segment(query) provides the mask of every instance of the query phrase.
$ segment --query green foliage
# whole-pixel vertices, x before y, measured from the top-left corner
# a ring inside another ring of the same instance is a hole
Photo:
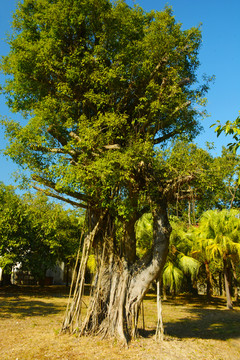
[[[200,148],[195,144],[184,141],[176,141],[167,150],[159,152],[158,157],[159,167],[164,173],[168,183],[170,190],[174,189],[175,193],[170,192],[169,202],[170,214],[176,216],[189,223],[189,225],[197,223],[203,212],[209,209],[219,209],[236,207],[239,203],[239,156],[227,149],[223,147],[221,156],[214,157],[206,150]]]
[[[146,251],[150,250],[152,245],[153,233],[153,227],[152,214],[150,213],[145,213],[137,222],[135,227],[137,244],[137,256],[142,257]]]
[[[239,147],[240,143],[240,117],[236,117],[238,118],[236,120],[232,122],[230,121],[225,121],[227,122],[223,125],[222,126],[218,120],[217,123],[212,125],[212,127],[215,127],[215,130],[218,136],[223,133],[225,133],[225,135],[231,135],[234,141],[228,144],[228,148],[233,151],[236,152]]]
[[[208,258],[213,260],[218,259],[223,259],[224,255],[228,255],[230,256],[235,254],[240,255],[240,237],[239,233],[240,227],[239,211],[233,209],[231,210],[227,210],[217,211],[209,210],[203,214],[199,223],[199,227],[197,231],[199,232],[199,239],[202,243],[208,257]]]
[[[70,213],[57,204],[49,203],[46,196],[39,194],[35,196],[29,194],[22,198],[16,195],[12,189],[2,184],[0,188],[1,194],[0,223],[1,228],[0,245],[0,266],[7,271],[11,271],[12,265],[21,264],[21,269],[29,271],[38,279],[44,276],[46,270],[54,266],[57,261],[70,261],[77,251],[80,234],[80,230],[76,213]]]
[[[171,262],[169,260],[166,264],[163,274],[163,285],[165,286],[169,286],[170,290],[171,293],[175,292],[179,292],[181,288],[183,280],[183,273],[177,266],[173,266],[175,265]]]
[[[191,143],[178,141],[171,148],[167,150],[167,158],[168,178],[176,178],[175,185],[176,195],[172,202],[171,208],[171,212],[191,224],[191,223],[195,224],[202,213],[204,211],[216,205],[219,199],[216,195],[216,192],[223,188],[222,174],[215,164],[215,160],[208,151],[200,148],[195,144]]]
[[[201,43],[201,34],[198,28],[182,30],[181,25],[176,23],[170,7],[163,11],[146,13],[139,6],[129,7],[124,1],[92,0],[87,1],[67,0],[25,0],[19,3],[13,22],[13,33],[9,40],[10,53],[2,59],[1,70],[8,76],[3,91],[13,112],[21,112],[28,119],[22,123],[2,119],[10,144],[4,152],[20,165],[29,168],[33,184],[40,183],[47,189],[47,194],[70,202],[69,197],[74,199],[75,205],[108,208],[125,219],[130,217],[147,193],[153,200],[166,184],[164,172],[158,170],[156,159],[156,144],[163,145],[169,140],[181,136],[192,138],[198,134],[200,129],[198,118],[201,112],[195,105],[200,102],[208,88],[208,80],[200,88],[196,87],[199,47]]]
[[[221,156],[215,158],[214,163],[216,171],[217,177],[219,174],[222,181],[222,185],[215,190],[219,199],[219,208],[230,208],[239,207],[239,169],[240,171],[239,164],[239,155],[228,149],[224,148],[223,147]]]
[[[240,241],[239,232],[240,226],[239,211],[233,209],[229,210],[225,209],[221,211],[210,210],[202,214],[202,216],[199,222],[199,226],[192,228],[191,236],[194,240],[194,249],[193,256],[197,258],[203,265],[204,273],[204,282],[207,274],[208,289],[211,295],[210,287],[211,289],[213,286],[213,278],[219,278],[219,273],[229,277],[230,285],[231,286],[229,274],[235,272],[234,276],[235,278],[235,287],[237,284],[237,279],[240,251]]]
[[[193,242],[186,225],[176,217],[171,217],[170,221],[172,228],[170,239],[169,253],[166,264],[163,271],[163,284],[165,287],[169,287],[171,293],[176,293],[182,290],[185,276],[189,275],[193,281],[196,279],[199,271],[200,263],[199,261],[191,256],[194,246]],[[152,215],[148,213],[142,216],[138,221],[136,225],[137,249],[137,253],[139,257],[142,257],[145,253],[151,249],[153,236],[153,230]]]
[[[87,266],[90,273],[93,274],[96,272],[96,260],[94,254],[90,254],[89,258],[88,259]]]
[[[163,285],[169,287],[172,294],[180,292],[183,286],[185,278],[189,275],[192,281],[196,280],[199,270],[200,265],[199,261],[191,256],[194,244],[193,244],[191,236],[189,236],[188,230],[185,223],[181,221],[176,217],[172,217],[171,220],[172,232],[170,238],[170,242],[168,258],[165,266],[163,272]]]
[[[0,186],[0,223],[1,231],[0,254],[0,266],[4,268],[10,272],[12,265],[16,263],[20,253],[27,251],[26,246],[25,235],[28,224],[27,218],[24,207],[20,199],[14,192],[14,188],[10,186],[8,187],[1,183]]]

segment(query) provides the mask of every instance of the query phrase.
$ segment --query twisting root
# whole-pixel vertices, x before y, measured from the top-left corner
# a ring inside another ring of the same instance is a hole
[[[79,330],[80,326],[80,318],[81,312],[82,298],[84,290],[84,285],[86,269],[89,256],[93,241],[101,223],[106,213],[106,210],[101,216],[98,221],[94,228],[89,235],[87,235],[84,241],[81,260],[80,267],[78,273],[77,279],[73,296],[71,303],[71,305],[69,301],[65,315],[62,325],[61,332],[69,331],[73,333]],[[79,249],[74,271],[76,275],[76,269],[79,258],[80,249]],[[74,276],[73,275],[71,286],[70,297],[72,289],[74,280]]]

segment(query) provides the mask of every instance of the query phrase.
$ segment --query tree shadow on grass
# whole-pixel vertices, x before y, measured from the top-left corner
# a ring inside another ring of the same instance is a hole
[[[179,339],[190,338],[224,340],[240,338],[240,312],[239,307],[235,310],[226,310],[226,299],[216,297],[209,300],[204,296],[195,297],[184,295],[168,301],[163,303],[163,318],[165,333],[166,336]],[[155,333],[155,329],[149,330],[144,330],[140,329],[140,335],[144,337],[152,337]],[[156,302],[156,295],[147,295],[147,299]],[[166,317],[171,320],[164,320],[164,313],[166,311]]]
[[[53,314],[57,314],[63,310],[63,307],[55,304],[51,302],[47,302],[31,299],[33,300],[17,299],[10,299],[1,302],[0,318],[22,317],[45,316],[51,315]]]
[[[6,286],[0,287],[0,296],[2,296],[6,298],[8,297],[17,296],[15,297],[22,296],[35,296],[39,298],[54,297],[68,297],[69,292],[70,288],[64,285],[43,286],[45,287],[37,286],[28,286],[8,285],[10,286]]]
[[[0,304],[0,318],[22,317],[46,316],[50,315],[57,314],[64,310],[64,306],[59,305],[54,302],[54,298],[60,298],[58,297],[66,298],[66,292],[61,293],[61,289],[57,288],[49,290],[49,288],[45,288],[43,289],[35,287],[29,287],[25,288],[21,287],[8,287],[0,290],[0,296],[1,297]],[[53,301],[49,301],[49,299],[53,299]],[[44,299],[48,299],[45,302]]]
[[[232,338],[240,338],[240,311],[236,310],[228,311],[230,310],[208,309],[193,308],[189,310],[189,314],[187,317],[179,319],[177,322],[168,322],[164,324],[166,334],[174,337],[181,338],[198,338],[205,339],[226,340]]]

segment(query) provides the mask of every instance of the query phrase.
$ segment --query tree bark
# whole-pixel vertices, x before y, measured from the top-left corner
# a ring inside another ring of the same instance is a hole
[[[162,315],[162,303],[160,289],[160,279],[158,279],[157,282],[157,312],[158,318],[156,331],[155,336],[156,341],[161,340],[163,340],[164,336],[164,329]]]
[[[238,280],[237,275],[236,266],[233,260],[231,258],[231,264],[233,273],[234,283],[234,297],[236,302],[238,302]]]
[[[206,281],[207,279],[207,298],[210,299],[211,299],[211,298],[213,294],[212,277],[212,276],[211,272],[209,268],[209,264],[206,260],[205,262],[205,268],[207,277]]]
[[[162,289],[163,295],[163,300],[166,301],[167,299],[167,291],[166,286],[163,285]]]
[[[169,240],[171,229],[168,219],[167,214],[167,210],[165,206],[163,207],[159,207],[153,211],[153,239],[152,254],[151,261],[145,264],[143,264],[135,270],[129,284],[129,288],[127,297],[126,310],[129,322],[132,314],[135,319],[135,324],[131,324],[132,332],[131,337],[136,337],[136,325],[137,315],[143,298],[149,288],[149,287],[154,280],[159,278],[166,260],[168,252]],[[140,272],[140,268],[142,269]]]
[[[227,308],[229,309],[233,309],[233,306],[231,296],[230,290],[229,277],[229,269],[228,267],[226,255],[225,254],[223,258],[224,270],[224,278],[225,288],[227,303]]]
[[[152,282],[160,276],[163,267],[165,263],[168,251],[169,239],[171,229],[168,220],[166,206],[159,207],[153,213],[153,240],[151,256],[149,255],[142,260],[136,261],[132,264],[131,259],[124,257],[120,257],[116,251],[113,241],[110,236],[105,236],[103,244],[98,268],[95,277],[87,313],[83,320],[76,322],[77,326],[71,329],[74,332],[79,330],[81,335],[97,335],[115,337],[126,343],[132,338],[137,337],[137,332],[138,318],[143,298]],[[70,328],[65,320],[63,330]],[[80,302],[72,307],[80,306]],[[80,277],[78,282],[81,282]]]
[[[222,286],[222,272],[219,272],[219,294],[221,297],[223,293]]]
[[[130,221],[126,222],[124,227],[125,229],[124,238],[124,242],[123,255],[126,259],[128,263],[129,264],[133,264],[136,260],[136,243],[135,228],[135,224],[137,219],[136,217],[132,217]]]

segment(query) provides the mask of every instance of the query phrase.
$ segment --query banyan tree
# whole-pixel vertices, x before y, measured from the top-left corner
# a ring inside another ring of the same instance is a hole
[[[86,227],[83,235],[79,270],[73,296],[66,313],[62,330],[87,334],[98,334],[117,337],[126,341],[136,336],[139,311],[143,298],[152,282],[159,277],[167,256],[170,230],[167,207],[180,183],[191,179],[191,174],[181,177],[176,177],[173,169],[166,168],[161,149],[174,139],[181,137],[191,139],[199,133],[200,106],[208,86],[206,80],[202,86],[197,83],[198,53],[201,42],[201,34],[198,28],[183,30],[181,24],[176,22],[170,8],[159,11],[144,12],[139,6],[129,7],[125,1],[93,0],[24,0],[19,2],[13,18],[12,33],[8,40],[10,47],[9,54],[1,59],[1,69],[7,77],[3,89],[10,109],[23,115],[19,122],[9,119],[2,120],[10,143],[4,152],[23,168],[33,187],[69,204],[86,210]],[[136,242],[135,225],[144,213],[153,213],[153,236],[151,249],[139,259],[136,254]],[[89,254],[95,255],[96,271],[93,281],[88,309],[84,317],[81,312],[85,270]]]

